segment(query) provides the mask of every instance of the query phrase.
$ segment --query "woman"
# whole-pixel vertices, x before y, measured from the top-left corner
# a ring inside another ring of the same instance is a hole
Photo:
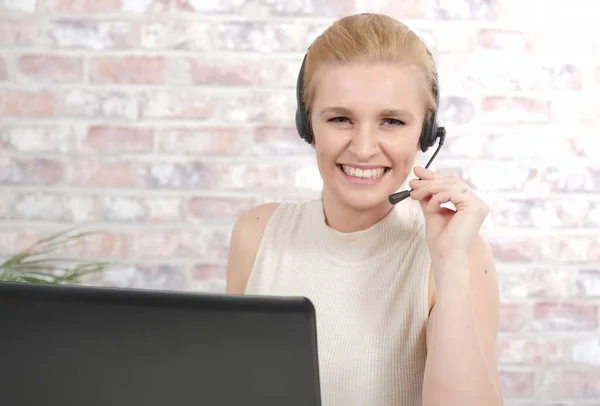
[[[306,202],[260,205],[240,216],[232,234],[227,280],[227,293],[307,296],[316,307],[323,406],[380,406],[401,405],[488,406],[501,405],[494,352],[499,318],[498,289],[492,252],[478,232],[487,214],[487,207],[460,179],[441,177],[427,169],[413,166],[418,151],[427,149],[421,134],[437,108],[437,74],[433,59],[420,39],[403,24],[387,16],[370,14],[343,17],[323,33],[308,50],[300,79],[301,105],[310,121],[305,139],[313,145],[324,184],[320,199]],[[393,207],[387,198],[410,178],[411,197]],[[451,201],[456,211],[439,206]]]

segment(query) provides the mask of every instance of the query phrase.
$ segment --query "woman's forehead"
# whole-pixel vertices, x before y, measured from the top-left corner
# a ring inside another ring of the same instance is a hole
[[[397,63],[359,63],[354,64],[325,64],[315,74],[313,85],[314,92],[313,109],[322,109],[334,106],[349,109],[365,108],[386,109],[396,109],[417,111],[425,108],[425,99],[426,81],[424,75],[416,68],[409,65]]]

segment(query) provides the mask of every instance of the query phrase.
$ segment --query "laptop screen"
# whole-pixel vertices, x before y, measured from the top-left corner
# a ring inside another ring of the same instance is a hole
[[[43,286],[9,286],[4,283],[0,291],[0,404],[82,406],[236,405],[245,404],[304,406],[319,405],[318,373],[314,311],[310,302],[300,298],[270,298],[95,288]]]

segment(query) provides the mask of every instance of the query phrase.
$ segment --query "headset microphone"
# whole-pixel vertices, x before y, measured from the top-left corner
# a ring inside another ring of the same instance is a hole
[[[424,168],[429,168],[429,167],[437,155],[445,141],[445,131],[444,127],[439,127],[437,130],[437,137],[439,138],[438,145],[434,153]],[[389,196],[388,201],[393,205],[399,203],[409,197],[412,190],[404,190],[393,194]]]

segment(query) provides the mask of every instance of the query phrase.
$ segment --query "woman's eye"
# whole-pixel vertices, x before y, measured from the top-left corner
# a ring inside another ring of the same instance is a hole
[[[384,123],[388,125],[394,126],[398,126],[406,124],[402,121],[397,119],[384,119]]]
[[[346,117],[335,117],[328,120],[329,122],[340,123],[344,123],[348,121],[348,118]]]

